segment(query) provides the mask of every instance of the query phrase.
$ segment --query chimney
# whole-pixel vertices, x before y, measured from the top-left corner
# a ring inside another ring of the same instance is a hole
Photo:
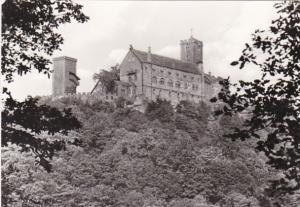
[[[130,51],[131,50],[133,50],[133,47],[131,43],[129,46]]]
[[[147,60],[149,62],[151,62],[151,47],[150,46],[148,47]]]

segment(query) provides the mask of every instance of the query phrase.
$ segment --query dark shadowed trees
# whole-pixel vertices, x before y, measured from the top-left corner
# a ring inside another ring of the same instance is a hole
[[[246,113],[250,115],[246,117],[243,128],[236,128],[234,132],[227,136],[232,138],[244,140],[250,138],[257,138],[257,149],[265,153],[268,158],[268,162],[271,166],[284,172],[284,176],[272,182],[271,192],[292,192],[300,187],[300,82],[300,3],[297,1],[288,1],[274,4],[279,17],[273,21],[270,27],[265,30],[256,30],[252,37],[252,43],[247,44],[240,57],[237,61],[232,62],[231,65],[238,66],[243,69],[250,64],[257,68],[260,71],[261,77],[252,81],[244,81],[240,80],[237,84],[230,83],[229,79],[223,81],[222,84],[224,88],[218,96],[219,99],[226,103],[225,107],[219,112],[227,114],[240,113]]]

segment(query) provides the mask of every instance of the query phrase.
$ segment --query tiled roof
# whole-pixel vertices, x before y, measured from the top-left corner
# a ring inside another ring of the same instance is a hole
[[[201,74],[200,73],[196,64],[190,63],[176,59],[158,55],[154,54],[151,54],[151,63],[155,65],[156,65],[173,69],[189,73],[197,74]],[[130,50],[139,58],[141,62],[146,62],[148,63],[147,57],[148,53],[146,52],[134,49]]]

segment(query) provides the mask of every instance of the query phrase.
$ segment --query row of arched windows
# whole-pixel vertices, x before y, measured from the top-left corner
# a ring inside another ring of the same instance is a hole
[[[164,78],[160,78],[158,82],[158,80],[156,76],[153,76],[152,79],[152,83],[155,84],[159,83],[161,85],[165,85],[165,80]],[[181,83],[180,81],[176,81],[175,83],[175,87],[179,89],[181,88]],[[170,79],[167,83],[167,84],[169,87],[173,87],[174,85],[173,81],[171,80]],[[198,90],[198,85],[194,84],[192,84],[192,89],[194,90]],[[188,83],[184,83],[184,89],[188,89],[189,85]]]

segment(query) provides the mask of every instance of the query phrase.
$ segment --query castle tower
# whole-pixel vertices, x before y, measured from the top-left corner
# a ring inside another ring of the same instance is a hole
[[[193,63],[197,65],[198,66],[201,73],[203,72],[203,45],[202,41],[200,41],[196,39],[191,36],[188,40],[181,40],[180,44],[181,48],[181,60],[187,62]]]
[[[191,37],[187,40],[181,40],[180,44],[181,48],[181,60],[187,62],[193,63],[197,65],[198,67],[198,69],[201,74],[201,82],[200,87],[202,99],[204,99],[205,95],[204,89],[205,91],[204,84],[204,78],[203,59],[203,42],[196,39],[191,35]]]
[[[76,88],[79,84],[79,82],[80,78],[76,75],[76,67],[77,59],[65,56],[60,56],[62,57],[57,57],[53,59],[53,64],[52,85],[52,95],[54,96],[58,96],[72,93],[76,93]]]

